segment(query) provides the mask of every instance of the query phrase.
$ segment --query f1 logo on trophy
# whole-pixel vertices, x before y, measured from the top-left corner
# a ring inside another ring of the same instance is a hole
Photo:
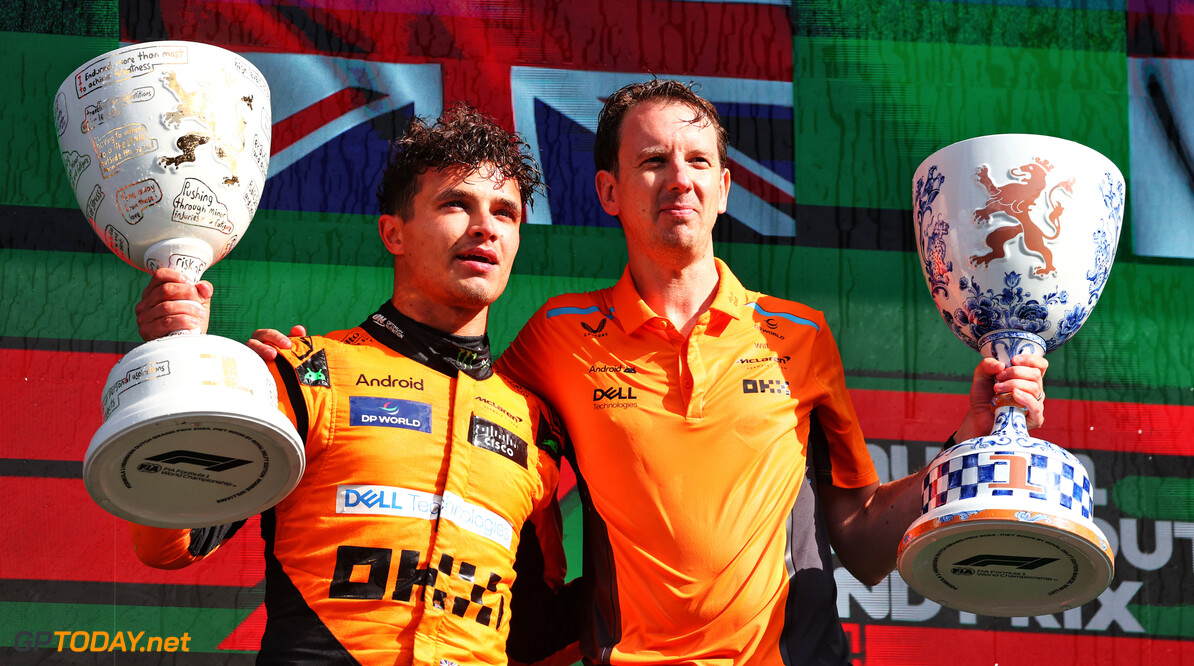
[[[957,337],[981,353],[1008,363],[1017,354],[1041,354],[1059,347],[1077,332],[1098,300],[1110,272],[1122,222],[1125,193],[1124,178],[1112,161],[1086,146],[1054,137],[1010,134],[978,137],[944,147],[925,160],[914,174],[913,209],[917,243],[923,271],[937,309]],[[997,402],[995,426],[991,435],[967,440],[944,451],[931,462],[923,491],[923,515],[909,527],[900,545],[897,569],[910,586],[927,598],[956,609],[992,616],[1035,616],[1071,609],[1094,599],[1112,582],[1115,557],[1104,534],[1093,521],[1093,485],[1080,461],[1061,447],[1029,436],[1023,408]]]
[[[262,74],[240,55],[206,44],[174,41],[137,44],[109,52],[79,67],[60,87],[54,105],[62,158],[78,202],[91,225],[110,250],[133,267],[151,273],[162,266],[179,270],[195,283],[210,266],[226,256],[244,234],[256,210],[267,174],[271,135],[270,91]],[[104,422],[89,443],[82,474],[89,494],[107,511],[139,524],[176,528],[209,526],[247,518],[277,503],[297,485],[305,464],[301,438],[278,408],[275,385],[263,361],[244,345],[216,336],[184,333],[145,343],[124,356],[109,373],[102,399]]]

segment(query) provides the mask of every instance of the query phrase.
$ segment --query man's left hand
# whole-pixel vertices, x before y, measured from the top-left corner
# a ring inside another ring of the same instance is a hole
[[[957,442],[989,434],[994,424],[994,402],[997,396],[1025,409],[1028,429],[1040,427],[1044,422],[1044,395],[1043,378],[1049,362],[1041,355],[1019,355],[1012,359],[1013,365],[1007,366],[993,358],[983,358],[975,369],[970,394],[970,407],[955,436]]]

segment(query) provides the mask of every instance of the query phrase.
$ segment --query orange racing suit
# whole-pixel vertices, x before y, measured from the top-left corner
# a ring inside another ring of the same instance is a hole
[[[306,470],[297,489],[261,517],[265,543],[267,623],[258,662],[402,664],[503,664],[508,634],[512,657],[530,662],[561,646],[550,641],[568,614],[557,609],[565,570],[557,500],[558,459],[566,437],[554,414],[533,395],[491,371],[488,338],[450,337],[410,320],[387,303],[360,327],[319,337],[292,338],[292,349],[281,350],[273,368],[281,407],[305,438]],[[171,569],[208,557],[240,525],[192,530],[173,530],[132,526],[138,556],[149,564]]]

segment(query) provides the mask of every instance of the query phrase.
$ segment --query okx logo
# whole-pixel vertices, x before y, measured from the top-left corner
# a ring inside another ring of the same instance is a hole
[[[175,450],[146,458],[145,460],[167,464],[188,464],[197,466],[209,472],[223,472],[249,463],[252,461],[212,454],[185,450]],[[142,464],[138,469],[145,472],[158,471],[158,469],[150,469],[150,465]]]
[[[979,554],[954,563],[955,567],[975,567],[979,568],[993,566],[1009,567],[1022,570],[1031,570],[1036,569],[1053,562],[1058,558],[1023,556],[999,555],[992,554]]]

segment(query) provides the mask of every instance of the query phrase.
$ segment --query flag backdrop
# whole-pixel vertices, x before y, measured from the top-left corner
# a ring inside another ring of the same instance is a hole
[[[124,0],[23,0],[0,8],[0,180],[0,662],[123,662],[147,645],[168,663],[186,648],[185,663],[249,663],[263,625],[263,568],[255,521],[210,561],[177,572],[152,571],[135,560],[124,525],[92,503],[81,484],[82,455],[100,420],[100,392],[109,368],[138,342],[131,310],[146,280],[106,250],[77,208],[63,169],[51,112],[54,90],[77,65],[125,43],[175,39],[209,42],[244,54],[268,77],[273,94],[273,153],[262,203],[243,242],[205,275],[218,287],[211,332],[242,340],[256,327],[336,329],[354,325],[388,296],[391,266],[376,236],[374,195],[386,143],[412,115],[434,116],[455,100],[471,101],[526,137],[544,168],[548,191],[531,212],[511,283],[491,318],[491,336],[500,350],[549,294],[606,286],[618,277],[626,257],[620,232],[593,196],[592,144],[603,94],[654,74],[697,81],[730,130],[733,191],[716,231],[719,252],[748,286],[824,309],[838,338],[852,391],[881,476],[895,479],[928,462],[955,426],[977,356],[950,334],[929,299],[912,242],[909,180],[919,162],[940,147],[971,136],[1008,132],[1050,134],[1085,143],[1113,159],[1128,178],[1128,213],[1108,287],[1084,330],[1050,357],[1048,422],[1038,436],[1064,445],[1083,460],[1095,483],[1096,519],[1117,552],[1115,581],[1097,600],[1068,612],[1033,618],[990,618],[944,609],[909,590],[897,574],[870,588],[838,569],[839,614],[849,631],[858,664],[1068,663],[1190,663],[1194,656],[1194,231],[1194,67],[1194,4],[1185,0],[766,0],[735,2],[664,0]],[[577,497],[568,475],[561,489],[572,572],[581,561]]]

